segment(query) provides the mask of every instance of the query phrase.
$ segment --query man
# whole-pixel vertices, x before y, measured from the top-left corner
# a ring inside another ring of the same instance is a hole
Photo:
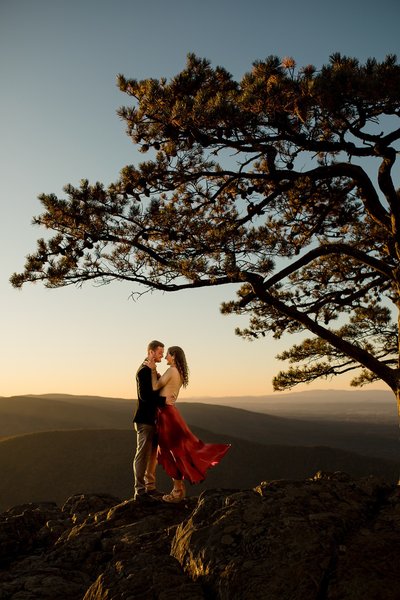
[[[170,404],[174,404],[176,398],[159,396],[159,392],[152,389],[151,368],[143,362],[136,373],[138,404],[136,412],[133,420],[135,429],[137,433],[137,446],[133,464],[135,481],[134,494],[134,500],[151,499],[163,496],[156,488],[157,445],[156,424],[156,416],[157,408]],[[164,353],[164,343],[154,340],[148,344],[147,353],[147,358],[158,363],[162,360]]]

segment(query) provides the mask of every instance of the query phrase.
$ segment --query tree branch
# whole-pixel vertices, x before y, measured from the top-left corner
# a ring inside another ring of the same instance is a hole
[[[396,390],[398,384],[397,379],[398,375],[397,370],[392,369],[383,364],[370,353],[338,336],[338,335],[314,321],[306,314],[303,313],[293,306],[289,306],[268,292],[260,277],[256,276],[251,277],[247,277],[252,286],[257,297],[268,305],[273,307],[280,313],[301,324],[317,336],[323,339],[349,357],[358,362],[368,369],[374,372],[394,390]]]
[[[265,288],[269,288],[299,269],[305,266],[317,258],[333,254],[343,254],[349,256],[366,265],[390,279],[393,279],[393,273],[391,268],[385,263],[355,248],[343,243],[333,243],[320,246],[310,251],[302,257],[289,265],[271,277],[264,281]]]

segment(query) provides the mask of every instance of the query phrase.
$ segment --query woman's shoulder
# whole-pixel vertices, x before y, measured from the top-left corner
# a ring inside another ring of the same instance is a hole
[[[177,375],[179,375],[179,373],[178,369],[174,366],[170,365],[166,371],[165,370],[164,375],[168,375],[168,377],[174,377]]]

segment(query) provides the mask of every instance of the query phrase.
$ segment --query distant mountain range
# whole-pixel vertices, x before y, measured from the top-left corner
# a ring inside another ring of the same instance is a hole
[[[345,402],[345,408],[356,414],[358,405],[369,405],[372,412],[357,412],[358,417],[339,419],[337,414],[333,419],[323,412],[324,401],[317,400],[318,396],[316,392],[307,397],[307,402],[303,405],[295,393],[292,401],[289,394],[280,396],[283,408],[286,403],[285,416],[266,413],[268,402],[258,398],[257,403],[263,406],[263,411],[245,410],[249,404],[248,399],[231,398],[232,403],[242,403],[242,408],[227,405],[229,399],[215,399],[221,402],[225,401],[224,405],[199,402],[179,401],[177,405],[188,423],[203,429],[263,444],[296,445],[324,445],[352,451],[367,455],[398,460],[400,456],[399,433],[397,418],[384,419],[385,403],[396,411],[394,398],[384,392],[384,400],[368,399],[370,392],[366,392],[367,401],[363,404],[359,399],[364,392],[354,392],[356,400]],[[32,396],[0,397],[0,438],[19,434],[53,430],[90,429],[130,429],[136,403],[132,400],[91,396],[78,396],[59,394]],[[300,411],[303,406],[309,405],[314,394],[313,409],[304,409],[304,415],[293,417],[287,407],[293,405]],[[373,418],[378,405],[383,407],[377,418]]]
[[[388,390],[312,390],[303,392],[279,393],[262,396],[192,398],[189,402],[193,400],[226,406],[230,406],[258,412],[276,415],[322,420],[343,420],[397,423],[398,418],[396,401],[392,392]]]
[[[0,399],[0,511],[19,503],[52,499],[59,503],[74,493],[107,492],[126,499],[132,496],[132,460],[135,449],[135,435],[132,429],[132,418],[135,404],[132,400],[56,394],[37,396],[22,396]],[[210,471],[205,483],[193,487],[191,493],[196,494],[205,487],[242,488],[253,487],[263,480],[280,479],[305,479],[319,470],[341,470],[355,476],[374,474],[391,481],[397,481],[400,464],[400,458],[397,422],[359,417],[359,421],[322,418],[317,421],[315,411],[313,419],[292,418],[260,413],[233,407],[186,401],[177,405],[194,432],[204,441],[229,442],[232,448],[221,464]],[[170,485],[169,478],[159,468],[159,485],[166,491]]]

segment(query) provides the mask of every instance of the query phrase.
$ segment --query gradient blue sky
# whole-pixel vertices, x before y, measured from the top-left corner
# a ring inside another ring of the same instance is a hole
[[[389,53],[399,53],[400,6],[397,0],[336,0],[335,4],[316,1],[205,0],[198,2],[187,0],[111,0],[1,0],[0,5],[0,197],[1,205],[0,238],[1,366],[0,395],[51,393],[91,394],[130,398],[135,396],[134,374],[150,339],[159,338],[169,345],[180,345],[185,349],[191,370],[191,382],[183,397],[203,396],[260,395],[272,393],[271,377],[284,366],[273,357],[296,340],[292,337],[248,343],[233,335],[235,327],[246,322],[219,314],[219,304],[235,293],[230,287],[166,295],[159,293],[147,294],[136,303],[131,300],[132,285],[117,283],[106,286],[48,290],[41,286],[26,285],[21,291],[12,289],[8,281],[12,272],[22,270],[26,254],[35,250],[35,241],[45,233],[31,224],[32,217],[42,211],[36,196],[43,192],[61,194],[65,183],[78,184],[81,178],[109,183],[117,179],[120,168],[143,159],[127,137],[115,110],[129,101],[115,86],[117,73],[136,78],[172,76],[183,68],[189,51],[227,68],[238,79],[250,68],[253,61],[270,55],[293,56],[299,65],[323,65],[335,51],[364,60],[372,55],[380,61]],[[347,388],[350,376],[326,382],[318,382],[307,388]]]

